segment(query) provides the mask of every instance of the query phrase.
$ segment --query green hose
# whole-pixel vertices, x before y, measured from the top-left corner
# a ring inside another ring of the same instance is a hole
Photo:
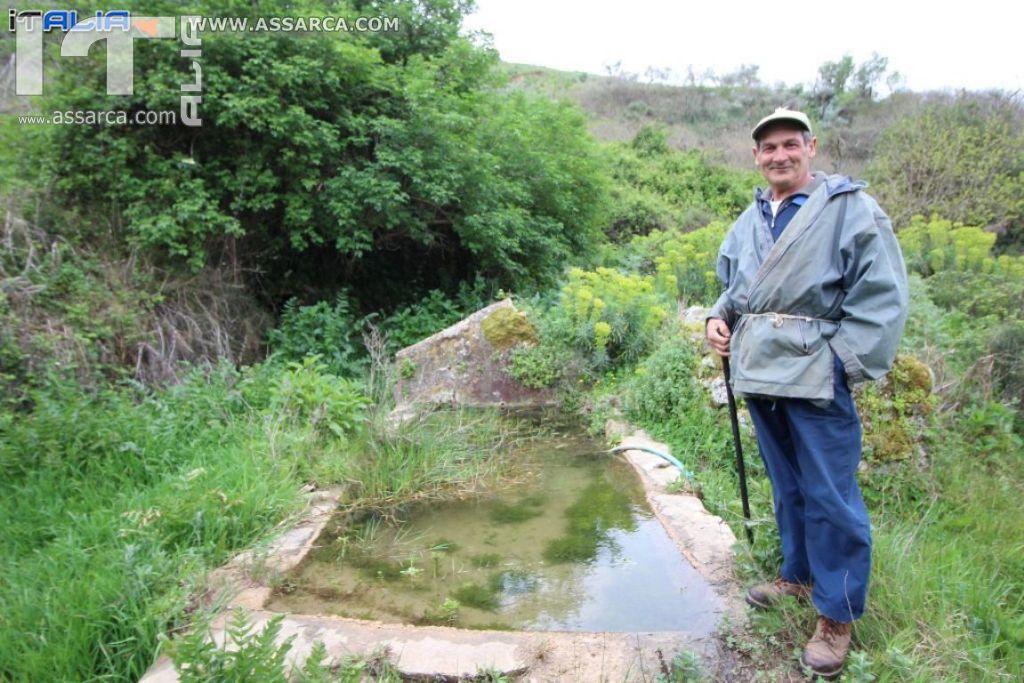
[[[677,459],[671,455],[650,447],[633,445],[631,446],[619,446],[611,449],[607,452],[615,454],[629,450],[637,450],[652,454],[668,462],[677,468],[683,477],[689,481],[693,486],[697,486],[696,476],[691,472]]]

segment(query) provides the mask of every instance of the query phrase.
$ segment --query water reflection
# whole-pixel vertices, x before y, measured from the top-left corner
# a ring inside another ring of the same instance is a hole
[[[444,623],[463,627],[603,631],[689,631],[703,634],[713,630],[721,606],[707,584],[682,557],[648,507],[633,469],[611,456],[594,454],[601,447],[582,434],[569,434],[537,442],[526,456],[530,475],[525,483],[477,500],[424,506],[409,510],[401,524],[389,524],[373,517],[326,536],[298,573],[283,582],[269,609],[303,613],[324,613],[405,623]]]

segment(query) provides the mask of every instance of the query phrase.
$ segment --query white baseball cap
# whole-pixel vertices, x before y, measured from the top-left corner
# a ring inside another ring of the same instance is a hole
[[[773,113],[761,119],[753,129],[751,134],[754,141],[757,142],[760,134],[764,128],[773,123],[781,121],[785,121],[794,123],[805,130],[810,134],[811,128],[809,118],[802,112],[791,110],[784,108],[777,108]]]

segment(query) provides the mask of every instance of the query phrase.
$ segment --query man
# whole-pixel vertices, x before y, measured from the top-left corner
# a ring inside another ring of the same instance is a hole
[[[905,266],[888,217],[865,191],[866,184],[811,171],[817,143],[806,114],[781,108],[760,121],[752,132],[754,161],[767,182],[728,233],[720,249],[716,273],[726,288],[711,310],[706,327],[707,341],[719,355],[729,356],[733,389],[746,397],[762,457],[772,484],[775,514],[781,538],[783,561],[779,579],[750,588],[746,601],[756,608],[768,608],[787,595],[812,600],[819,614],[815,632],[802,653],[802,663],[826,679],[839,676],[850,645],[851,623],[863,614],[871,562],[870,524],[855,476],[861,453],[861,427],[848,384],[880,377],[892,366],[905,321],[908,299]]]

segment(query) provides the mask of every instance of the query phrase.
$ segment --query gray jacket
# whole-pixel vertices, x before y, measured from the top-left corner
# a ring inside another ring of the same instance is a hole
[[[892,365],[907,316],[908,292],[905,265],[889,219],[874,199],[862,190],[867,184],[844,177],[816,173],[807,199],[775,243],[755,200],[739,218],[721,244],[716,273],[726,288],[708,315],[726,320],[732,332],[730,350],[733,388],[741,394],[826,400],[833,400],[833,355],[838,356],[851,383],[882,377]]]

